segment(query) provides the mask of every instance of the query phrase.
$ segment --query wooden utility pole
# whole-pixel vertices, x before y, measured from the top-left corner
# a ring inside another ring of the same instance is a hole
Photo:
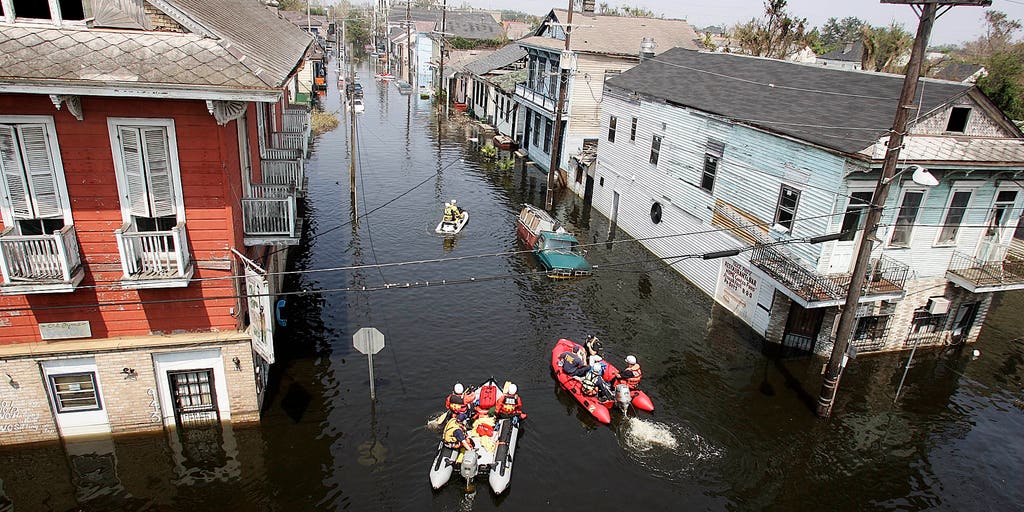
[[[923,59],[932,27],[936,18],[956,5],[990,5],[992,0],[882,0],[883,3],[911,4],[920,20],[897,107],[879,180],[874,191],[866,217],[845,302],[842,309],[834,345],[826,369],[816,408],[818,417],[826,418],[830,416],[841,377],[849,357],[848,350],[856,319],[856,313],[870,259],[873,244],[891,183],[894,177],[910,114],[915,111],[915,98]],[[942,13],[937,12],[941,5],[943,9]]]
[[[550,211],[553,207],[553,197],[556,175],[559,165],[560,155],[562,147],[561,141],[562,137],[562,112],[564,108],[567,84],[570,71],[565,59],[569,57],[573,10],[573,0],[568,0],[568,15],[564,25],[565,35],[565,49],[559,61],[559,84],[558,99],[556,107],[553,139],[551,147],[551,157],[547,180],[547,186],[545,204],[545,208]]]
[[[412,31],[413,33],[411,22],[411,0],[407,0],[406,5],[407,44],[406,42],[407,54],[407,66],[406,81],[412,86],[413,81],[412,76],[413,65],[412,42]]]
[[[437,96],[438,96],[438,110],[439,114],[443,112],[444,105],[448,102],[446,90],[444,86],[445,82],[444,75],[444,43],[446,19],[446,0],[443,0],[442,7],[442,15],[441,30],[438,39],[440,60],[439,61],[439,80]],[[444,96],[442,102],[440,96]]]

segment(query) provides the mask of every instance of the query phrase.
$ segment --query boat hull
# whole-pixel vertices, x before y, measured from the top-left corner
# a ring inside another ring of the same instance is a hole
[[[601,423],[608,424],[611,420],[611,411],[616,405],[614,400],[600,400],[596,397],[583,395],[581,382],[563,372],[559,363],[559,357],[562,353],[573,350],[579,344],[567,339],[559,339],[552,350],[551,359],[552,370],[560,385],[575,398],[585,410]],[[639,410],[651,412],[655,409],[653,403],[647,394],[641,390],[630,389],[631,405]],[[607,366],[605,376],[614,375],[618,371],[612,364],[605,361]]]
[[[447,223],[442,221],[436,226],[435,232],[439,234],[450,235],[458,234],[468,222],[469,218],[469,212],[464,210],[463,215],[460,219],[453,223]]]

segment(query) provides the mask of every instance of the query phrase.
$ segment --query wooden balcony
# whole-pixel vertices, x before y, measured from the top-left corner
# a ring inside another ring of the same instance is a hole
[[[263,159],[261,162],[261,183],[269,185],[277,185],[291,187],[295,189],[297,195],[301,196],[305,185],[304,167],[301,159]]]
[[[852,273],[830,274],[820,274],[802,265],[796,257],[785,253],[773,245],[756,244],[751,255],[751,263],[779,285],[786,295],[806,308],[818,308],[844,304],[852,277]],[[879,259],[870,263],[863,286],[861,302],[901,299],[905,294],[904,287],[909,270],[908,266],[890,258],[883,256]]]
[[[271,134],[271,141],[270,145],[272,149],[287,149],[298,150],[302,152],[304,157],[308,151],[308,138],[304,133],[288,132],[275,132]]]
[[[310,127],[310,112],[304,108],[286,108],[283,112],[283,129],[285,132],[300,133],[305,134],[308,138]]]
[[[1024,289],[1024,252],[1017,247],[1011,247],[999,252],[1001,257],[988,260],[982,260],[961,252],[954,252],[946,272],[947,280],[973,293],[995,292]]]
[[[557,91],[555,98],[549,97],[534,90],[527,87],[525,83],[518,83],[515,88],[515,95],[525,101],[548,112],[553,116],[557,106]],[[566,101],[563,107],[563,114],[567,114],[569,101]]]
[[[289,185],[254,184],[250,188],[250,196],[242,199],[244,242],[246,246],[273,245],[297,245],[301,237],[301,221],[298,217],[295,188]]]
[[[10,227],[0,232],[0,270],[3,280],[0,290],[4,295],[25,294],[58,293],[73,292],[85,275],[78,246],[76,233],[73,226],[66,226],[60,230],[48,235],[14,235],[14,229]]]
[[[185,223],[179,223],[168,231],[136,232],[129,222],[114,232],[119,249],[123,273],[122,288],[162,288],[187,287],[194,271],[189,252]]]

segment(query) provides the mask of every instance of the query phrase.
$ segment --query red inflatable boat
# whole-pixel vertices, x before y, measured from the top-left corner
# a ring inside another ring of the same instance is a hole
[[[580,345],[568,339],[560,339],[552,349],[551,358],[552,369],[561,386],[566,390],[592,415],[602,423],[610,423],[611,418],[610,409],[616,406],[616,399],[601,400],[594,396],[587,396],[582,393],[580,381],[563,372],[560,363],[559,356],[565,352],[571,352],[577,350]],[[643,391],[636,389],[630,389],[628,399],[624,395],[619,402],[623,406],[630,404],[637,409],[650,412],[654,409],[652,401]],[[609,361],[602,361],[606,366],[605,377],[609,377],[619,371]],[[620,397],[618,390],[613,387],[613,392]]]

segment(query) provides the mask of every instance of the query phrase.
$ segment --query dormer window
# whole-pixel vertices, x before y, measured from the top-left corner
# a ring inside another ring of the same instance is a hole
[[[19,21],[53,23],[59,25],[67,21],[83,21],[87,18],[86,7],[81,0],[61,0],[51,1],[29,0],[0,0],[0,15],[8,21]],[[56,12],[50,8],[56,6]]]
[[[947,132],[964,133],[970,116],[971,108],[967,107],[952,107],[946,129]]]

